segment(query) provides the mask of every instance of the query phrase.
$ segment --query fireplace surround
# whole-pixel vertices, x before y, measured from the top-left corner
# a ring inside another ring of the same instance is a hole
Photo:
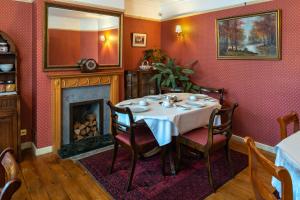
[[[109,90],[103,91],[99,90],[98,94],[91,94],[92,96],[99,95],[96,99],[104,99],[103,104],[108,100],[112,101],[113,103],[117,103],[119,100],[119,84],[120,77],[124,72],[121,70],[113,70],[115,71],[110,71],[91,73],[75,73],[53,74],[48,75],[51,80],[51,105],[52,125],[51,129],[53,134],[53,152],[59,153],[64,145],[63,126],[66,125],[70,126],[70,123],[65,123],[63,105],[61,104],[65,103],[64,95],[64,91],[70,91],[76,89],[84,89],[99,88],[103,87],[109,88]],[[103,125],[104,128],[104,133],[106,132],[110,133],[110,127]],[[110,134],[104,135],[102,137],[106,142],[111,135]],[[90,100],[96,100],[91,98],[89,99],[85,99],[85,101]],[[101,97],[102,94],[106,94],[106,97]],[[89,140],[90,144],[94,141]],[[110,125],[110,118],[109,123]]]

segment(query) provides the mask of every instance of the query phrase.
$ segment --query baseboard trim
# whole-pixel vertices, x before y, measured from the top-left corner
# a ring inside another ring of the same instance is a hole
[[[35,156],[39,156],[45,154],[53,152],[53,147],[51,146],[44,147],[42,148],[37,148],[33,142],[32,144]]]
[[[21,150],[30,149],[32,148],[33,144],[32,142],[23,142],[25,143],[21,143]]]
[[[275,152],[274,147],[261,143],[257,142],[255,142],[255,143],[257,147],[258,148],[267,152],[274,154]],[[240,143],[244,143],[243,137],[236,135],[232,135],[232,139],[237,142]]]

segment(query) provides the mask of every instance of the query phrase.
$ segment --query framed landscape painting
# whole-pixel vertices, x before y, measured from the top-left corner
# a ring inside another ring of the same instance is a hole
[[[216,20],[217,48],[217,59],[256,59],[277,60],[281,59],[281,21],[280,10],[273,11],[234,17],[219,19]]]

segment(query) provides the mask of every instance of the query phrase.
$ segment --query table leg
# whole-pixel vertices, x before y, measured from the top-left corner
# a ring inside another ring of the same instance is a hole
[[[166,175],[165,169],[166,155],[167,155],[169,160],[170,166],[171,175],[176,175],[176,172],[175,165],[172,153],[172,144],[169,144],[165,145],[161,147],[162,151],[161,151],[162,167],[162,171],[163,175]]]

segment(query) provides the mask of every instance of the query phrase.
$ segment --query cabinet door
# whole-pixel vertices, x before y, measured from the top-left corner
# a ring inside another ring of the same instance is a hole
[[[144,96],[157,94],[156,83],[155,81],[151,81],[152,78],[154,74],[155,73],[151,71],[149,72],[140,72],[139,75],[139,97],[143,97]]]
[[[10,147],[14,149],[15,154],[17,154],[18,150],[17,139],[17,132],[18,128],[17,119],[17,113],[12,112],[10,113],[0,113],[0,149],[2,150],[8,147]]]
[[[134,72],[127,71],[125,77],[125,86],[126,84],[125,91],[125,98],[128,99],[137,98],[138,96],[138,85],[137,74],[138,73]]]

